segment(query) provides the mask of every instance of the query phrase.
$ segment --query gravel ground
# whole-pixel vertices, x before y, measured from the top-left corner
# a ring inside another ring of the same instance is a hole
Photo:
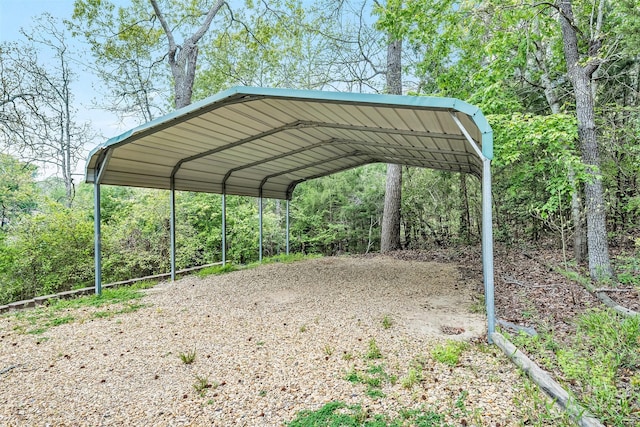
[[[178,426],[281,426],[303,409],[315,410],[332,400],[361,405],[365,410],[392,416],[404,408],[428,407],[448,415],[463,396],[466,419],[451,420],[454,425],[510,426],[527,417],[530,403],[514,404],[523,398],[523,384],[518,372],[495,347],[472,346],[464,353],[455,369],[434,360],[430,349],[448,339],[475,340],[485,335],[485,317],[471,312],[476,283],[462,281],[455,265],[377,257],[328,257],[289,264],[274,264],[203,279],[191,277],[147,289],[141,310],[102,319],[90,319],[91,308],[83,308],[86,321],[77,321],[52,328],[40,335],[17,333],[12,315],[0,317],[0,373],[0,415],[0,425],[98,426],[103,425]],[[418,359],[424,368],[422,380],[410,388],[388,381],[382,383],[383,398],[368,397],[366,385],[346,381],[347,371],[364,370],[373,363],[383,365],[386,374],[402,379]],[[365,358],[372,338],[376,341],[383,358],[374,361]],[[211,387],[202,395],[195,391],[196,376],[207,379]],[[178,355],[195,349],[197,355],[193,364],[184,364]],[[392,320],[391,328],[382,327],[384,316]]]

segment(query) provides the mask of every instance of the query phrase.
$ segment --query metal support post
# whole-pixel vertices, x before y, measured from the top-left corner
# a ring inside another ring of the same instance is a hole
[[[94,254],[95,276],[95,294],[100,296],[102,292],[101,261],[101,207],[100,184],[96,181],[94,184]]]
[[[259,204],[259,261],[262,262],[263,254],[263,204],[262,191],[260,191]]]
[[[482,246],[483,268],[485,299],[487,319],[488,319],[488,337],[489,343],[492,343],[492,335],[495,331],[494,283],[494,270],[493,247],[492,224],[492,208],[491,179],[490,160],[483,157],[482,198]]]
[[[222,199],[222,265],[224,266],[226,263],[226,195],[224,191],[223,190]]]
[[[171,177],[170,184],[170,255],[171,281],[175,281],[176,277],[176,223],[175,200],[175,181],[174,177]]]
[[[290,229],[289,202],[290,202],[287,198],[286,203],[286,255],[289,255],[290,249],[290,242],[289,238],[290,234]]]

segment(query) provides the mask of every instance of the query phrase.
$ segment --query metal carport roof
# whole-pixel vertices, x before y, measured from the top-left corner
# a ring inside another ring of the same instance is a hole
[[[97,168],[103,173],[99,183],[166,189],[171,189],[171,179],[175,177],[175,189],[285,199],[290,199],[293,189],[300,182],[369,163],[393,163],[482,175],[482,161],[464,136],[464,127],[488,159],[492,157],[491,129],[479,109],[457,99],[238,87],[231,89],[133,129],[100,145],[91,152],[87,168],[87,182],[94,182]]]
[[[100,261],[99,186],[103,184],[165,189],[171,190],[173,207],[175,190],[204,192],[284,199],[290,200],[295,186],[301,182],[370,163],[391,163],[473,174],[483,180],[483,261],[485,273],[485,289],[489,320],[489,330],[493,333],[493,257],[491,231],[490,161],[493,156],[492,130],[481,111],[476,107],[454,98],[387,95],[244,87],[235,87],[137,127],[105,142],[91,151],[86,168],[86,181],[96,185],[96,291],[99,292]]]

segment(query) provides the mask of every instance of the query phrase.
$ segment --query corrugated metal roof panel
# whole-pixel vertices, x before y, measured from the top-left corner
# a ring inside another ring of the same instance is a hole
[[[87,163],[86,181],[93,182],[99,170],[102,184],[123,185],[168,189],[173,178],[178,190],[222,192],[224,187],[228,194],[258,196],[262,190],[262,196],[287,198],[297,183],[371,162],[389,162],[445,170],[461,171],[480,175],[482,161],[454,119],[454,113],[485,157],[491,158],[493,150],[491,130],[480,111],[475,107],[455,99],[256,88],[234,88],[131,130],[102,144],[92,151]]]

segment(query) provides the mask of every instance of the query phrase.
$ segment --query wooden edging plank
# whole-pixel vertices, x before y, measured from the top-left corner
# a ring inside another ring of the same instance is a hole
[[[548,395],[563,409],[567,412],[572,419],[581,427],[604,427],[604,425],[590,414],[576,402],[574,398],[570,396],[568,392],[546,372],[539,367],[509,341],[499,333],[495,332],[491,336],[494,342],[507,356],[511,361],[521,369]]]

